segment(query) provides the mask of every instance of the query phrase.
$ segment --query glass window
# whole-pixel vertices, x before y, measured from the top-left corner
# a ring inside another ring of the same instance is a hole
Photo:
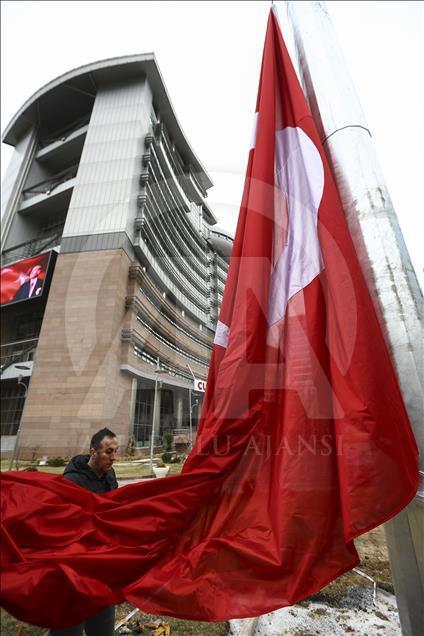
[[[1,420],[1,436],[6,435],[16,435],[19,427],[25,401],[25,390],[22,385],[18,385],[16,381],[12,383],[5,381],[3,383],[0,402]]]
[[[134,424],[133,434],[136,446],[148,446],[150,442],[151,431],[152,427],[153,407],[153,398],[154,390],[142,388],[138,386],[136,393]]]

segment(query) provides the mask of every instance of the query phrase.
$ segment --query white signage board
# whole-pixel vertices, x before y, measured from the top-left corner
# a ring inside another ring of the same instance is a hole
[[[206,381],[201,379],[195,378],[194,381],[194,390],[200,392],[205,392],[206,388]]]

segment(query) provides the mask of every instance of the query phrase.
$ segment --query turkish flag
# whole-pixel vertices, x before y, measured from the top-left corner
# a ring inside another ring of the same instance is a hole
[[[221,361],[215,372],[217,378],[212,400],[222,400],[220,391],[232,386],[232,394],[224,400],[234,409],[255,389],[255,404],[262,402],[262,420],[266,420],[266,408],[270,411],[271,434],[287,442],[294,437],[313,448],[317,438],[332,446],[327,458],[304,452],[301,469],[298,458],[279,463],[285,479],[298,492],[310,477],[312,489],[322,480],[336,490],[324,506],[315,496],[315,504],[322,512],[330,501],[334,514],[339,504],[344,537],[346,541],[394,516],[415,494],[418,484],[417,450],[390,356],[347,225],[338,193],[309,109],[284,43],[275,13],[271,9],[268,23],[254,125],[254,130],[243,199],[227,282],[215,340]],[[304,475],[297,481],[291,479],[298,469]]]
[[[57,476],[9,474],[4,478],[4,520],[3,603],[19,618],[51,627],[63,627],[79,622],[107,604],[128,600],[148,612],[201,620],[221,620],[259,615],[295,602],[315,592],[359,562],[352,539],[392,517],[414,497],[418,484],[417,451],[386,343],[358,262],[337,192],[309,110],[288,55],[273,10],[268,21],[252,143],[235,242],[215,342],[197,442],[180,475],[128,486],[99,497]]]

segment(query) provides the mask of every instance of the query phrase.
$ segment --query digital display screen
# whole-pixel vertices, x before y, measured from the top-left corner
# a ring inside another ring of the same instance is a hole
[[[39,255],[11,264],[5,266],[0,270],[1,284],[1,306],[41,297],[46,287],[46,282],[50,268],[52,251]]]

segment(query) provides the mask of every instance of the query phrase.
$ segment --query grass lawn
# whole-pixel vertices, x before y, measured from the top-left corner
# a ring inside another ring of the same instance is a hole
[[[114,468],[118,479],[135,479],[138,477],[146,477],[150,475],[149,463],[123,462],[122,464],[116,461]],[[37,466],[37,472],[45,472],[53,474],[63,474],[64,466]],[[170,469],[169,474],[177,474],[181,472],[182,464],[170,464]],[[24,470],[33,464],[29,461],[19,461],[19,470]],[[1,471],[5,471],[9,469],[10,460],[1,460]]]
[[[210,623],[175,619],[167,617],[154,616],[139,612],[134,617],[130,624],[135,626],[136,620],[146,624],[162,620],[170,625],[171,636],[224,636],[227,632],[227,623]],[[21,623],[11,616],[5,610],[1,609],[1,636],[48,636],[49,630]],[[125,603],[117,607],[116,619],[118,621],[124,618],[133,608],[131,604]],[[143,635],[148,636],[152,632],[149,630],[143,630]],[[22,627],[21,631],[18,630],[21,625]]]

